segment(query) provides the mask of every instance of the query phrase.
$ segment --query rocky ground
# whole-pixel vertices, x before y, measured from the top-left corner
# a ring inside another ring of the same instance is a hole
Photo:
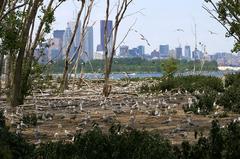
[[[84,132],[90,129],[95,125],[98,125],[106,133],[113,123],[120,123],[125,130],[136,128],[136,129],[156,132],[161,134],[167,138],[174,144],[179,144],[185,140],[192,142],[196,141],[195,137],[199,137],[201,135],[207,135],[213,119],[216,118],[221,122],[222,126],[234,119],[238,119],[238,114],[228,113],[228,117],[223,118],[213,117],[222,111],[220,107],[215,113],[207,116],[199,115],[195,115],[192,113],[185,113],[182,108],[189,105],[189,99],[194,101],[194,97],[189,92],[167,92],[155,94],[139,94],[136,88],[141,84],[137,82],[132,82],[127,86],[125,82],[115,81],[114,80],[112,93],[109,98],[104,98],[101,93],[103,84],[94,82],[89,82],[84,86],[77,90],[69,90],[61,95],[56,95],[51,89],[42,91],[35,91],[32,96],[27,97],[25,104],[16,108],[16,113],[10,113],[12,110],[7,105],[4,97],[1,98],[0,106],[5,112],[8,122],[11,126],[11,131],[15,131],[22,134],[28,141],[35,143],[40,142],[45,142],[50,140],[55,141],[63,139],[63,140],[71,142],[73,135],[80,132]],[[20,121],[23,116],[27,116],[35,113],[38,118],[36,127]]]

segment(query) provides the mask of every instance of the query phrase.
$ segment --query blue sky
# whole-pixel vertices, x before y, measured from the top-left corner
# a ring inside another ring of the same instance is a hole
[[[169,44],[171,49],[180,45],[183,46],[187,44],[194,48],[194,38],[193,31],[195,22],[197,25],[198,41],[207,45],[207,51],[211,54],[217,52],[228,52],[232,49],[234,40],[231,38],[225,38],[225,31],[222,26],[213,19],[210,16],[202,7],[204,0],[134,0],[134,2],[128,10],[128,14],[130,14],[140,10],[144,14],[136,14],[125,19],[120,27],[118,40],[120,41],[134,21],[137,20],[134,29],[138,30],[142,34],[149,40],[151,46],[147,46],[145,42],[140,39],[139,35],[134,32],[130,32],[124,44],[134,47],[138,45],[145,45],[147,53],[155,49],[159,49],[159,44]],[[64,29],[67,22],[73,20],[77,10],[80,4],[73,0],[69,0],[62,5],[56,13],[56,20],[53,26],[53,29]],[[94,43],[95,49],[100,40],[99,25],[99,20],[104,18],[105,5],[104,7],[105,0],[97,0],[92,14],[91,23],[97,22],[94,26]],[[208,30],[218,33],[217,35],[211,35]],[[182,28],[185,32],[177,32],[177,28]],[[110,0],[113,4],[115,0]]]

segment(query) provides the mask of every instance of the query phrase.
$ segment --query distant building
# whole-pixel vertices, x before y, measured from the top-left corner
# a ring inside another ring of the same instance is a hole
[[[49,42],[49,46],[48,53],[49,51],[48,56],[49,60],[56,61],[60,60],[61,58],[62,60],[62,40],[58,38],[52,38],[54,39],[50,39]]]
[[[184,49],[185,54],[185,58],[188,60],[191,60],[191,47],[187,45],[186,47],[185,45],[185,51]]]
[[[103,52],[103,50],[101,44],[97,45],[97,49],[96,47],[97,52]]]
[[[53,33],[54,38],[57,38],[63,41],[63,38],[65,30],[54,30]]]
[[[101,52],[103,51],[99,52],[95,52],[93,55],[95,56],[93,58],[96,60],[103,60],[104,58],[104,54]]]
[[[46,42],[43,43],[38,46],[39,47],[35,49],[34,54],[35,59],[38,59],[38,62],[41,64],[47,64],[49,60],[48,55],[49,54],[48,43]]]
[[[105,35],[104,37],[105,33],[105,22],[107,25],[107,33],[108,47],[111,47],[112,45],[112,39],[113,35],[112,37],[113,22],[111,20],[107,21],[107,24],[105,20],[101,20],[100,23],[100,44],[101,48],[99,48],[100,51],[104,51],[105,49]]]
[[[160,45],[159,52],[160,58],[165,59],[169,57],[169,45]]]
[[[59,51],[59,55],[61,59],[63,55],[63,39],[65,31],[66,30],[55,30],[53,31],[54,43],[54,49],[58,49]]]
[[[218,65],[223,66],[239,66],[240,64],[240,58],[236,55],[229,53],[221,52],[223,53],[216,53],[216,54],[211,56],[211,60],[217,61]]]
[[[137,50],[138,48],[138,56],[140,57],[144,57],[145,51],[145,47],[141,45],[139,46],[138,46]]]
[[[129,47],[125,45],[124,46],[120,46],[120,51],[119,55],[120,57],[124,57],[125,58],[129,56],[128,51],[129,53]]]
[[[182,58],[182,48],[181,47],[177,47],[176,50],[176,59],[177,59],[181,60]]]
[[[63,56],[64,60],[66,58],[66,54],[67,48],[70,42],[72,35],[72,31],[70,27],[70,24],[68,23],[67,27],[64,33],[63,40]],[[69,54],[69,58],[72,58],[74,54],[75,50],[75,46],[73,45],[72,44]]]
[[[86,34],[84,38],[84,44],[83,48],[84,52],[81,58],[82,59],[85,61],[93,60],[93,55],[94,51],[93,46],[93,27],[87,27]]]
[[[81,21],[79,21],[78,26],[74,40],[74,45],[76,49],[80,46],[81,40],[81,29],[82,25],[81,27]],[[75,27],[76,23],[75,25],[76,22],[74,22],[74,28],[72,28],[72,33],[74,31]]]
[[[195,60],[199,60],[203,59],[204,55],[204,53],[202,51],[198,50],[194,50],[192,53],[192,59]]]
[[[159,52],[155,50],[152,52],[151,53],[151,57],[154,58],[159,58],[160,56],[159,57]]]
[[[128,53],[128,57],[135,58],[133,57],[138,57],[138,48],[131,48],[133,49],[129,49]]]
[[[171,49],[169,52],[169,57],[176,59],[176,50],[175,49]]]

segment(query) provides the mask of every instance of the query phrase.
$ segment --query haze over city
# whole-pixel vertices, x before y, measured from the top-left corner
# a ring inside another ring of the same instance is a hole
[[[197,41],[206,44],[207,52],[211,54],[218,52],[231,52],[234,40],[231,38],[226,38],[224,28],[209,15],[202,7],[205,2],[202,0],[198,1],[180,0],[182,1],[164,0],[154,1],[154,4],[149,1],[140,0],[142,1],[137,1],[128,9],[128,14],[134,14],[125,18],[120,28],[118,41],[123,38],[130,27],[136,19],[136,23],[133,28],[133,29],[144,35],[151,45],[149,47],[146,42],[141,39],[138,33],[131,31],[123,44],[127,45],[130,47],[135,47],[141,45],[145,46],[146,53],[150,53],[154,50],[159,50],[159,44],[169,44],[172,49],[177,48],[180,44],[183,48],[186,45],[190,45],[193,50],[194,46],[194,23],[197,23]],[[53,29],[65,29],[67,26],[67,22],[75,20],[77,10],[79,9],[80,4],[71,0],[62,5],[56,13],[56,20],[53,25]],[[97,46],[100,42],[100,20],[104,18],[104,9],[105,11],[104,1],[97,0],[91,18],[90,24],[94,23],[94,52]],[[212,35],[211,32],[217,33]],[[180,29],[184,31],[176,31]]]

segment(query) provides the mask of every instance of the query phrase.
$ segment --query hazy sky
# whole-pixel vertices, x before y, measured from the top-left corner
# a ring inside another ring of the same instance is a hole
[[[145,42],[141,40],[139,35],[132,31],[126,39],[124,44],[134,47],[138,45],[145,45],[146,49],[146,52],[150,52],[155,49],[159,49],[159,44],[169,44],[171,49],[180,45],[183,47],[187,44],[194,48],[194,36],[193,31],[195,22],[197,26],[198,41],[206,44],[208,52],[211,54],[217,52],[228,52],[232,49],[234,40],[231,38],[225,38],[225,31],[222,26],[213,19],[210,16],[202,7],[204,0],[134,0],[134,2],[129,9],[128,14],[136,12],[140,10],[144,15],[140,14],[136,14],[130,17],[126,18],[120,27],[119,34],[119,40],[121,40],[131,25],[137,20],[134,29],[138,30],[142,34],[149,40],[151,46],[147,46]],[[52,29],[65,29],[68,21],[74,20],[74,17],[79,7],[79,3],[73,0],[67,0],[67,2],[59,8],[56,14],[56,20]],[[96,45],[100,43],[99,19],[104,19],[105,8],[104,4],[106,0],[97,0],[92,14],[91,23],[97,22],[94,26],[94,50],[96,50]],[[211,35],[208,30],[218,33],[217,35]],[[179,28],[184,29],[184,32],[175,31]],[[111,0],[112,4],[115,0]]]

